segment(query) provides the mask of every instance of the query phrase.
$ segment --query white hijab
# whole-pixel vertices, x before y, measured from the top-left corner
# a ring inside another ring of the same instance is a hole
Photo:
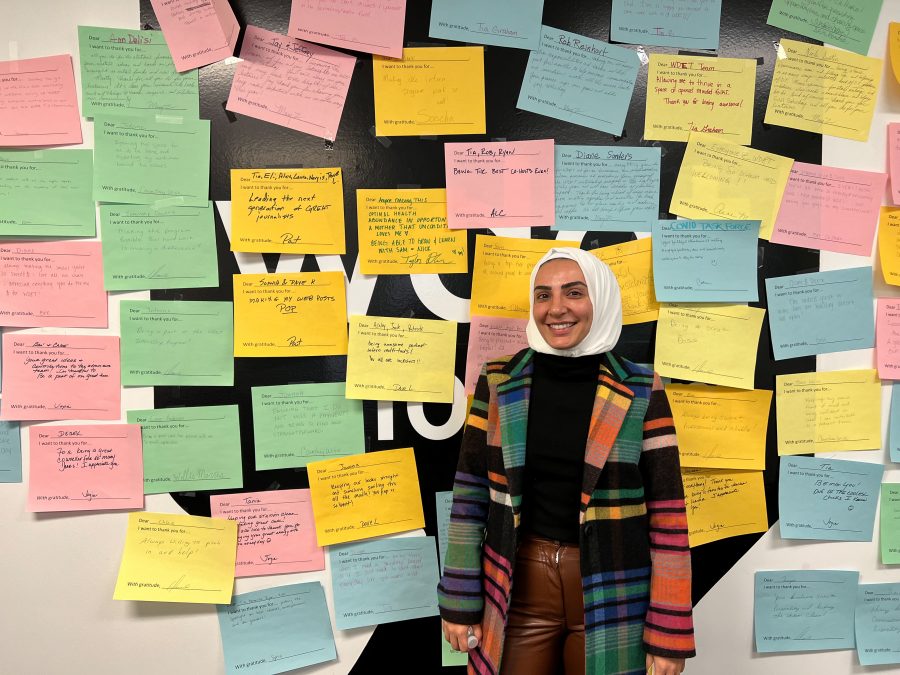
[[[611,350],[618,341],[622,327],[622,305],[619,284],[614,274],[608,266],[589,252],[573,247],[551,248],[537,263],[531,272],[529,316],[526,331],[529,346],[537,352],[572,357],[603,353]],[[541,335],[533,316],[535,278],[540,267],[550,260],[559,258],[572,260],[578,264],[585,278],[589,295],[593,308],[593,319],[588,335],[578,344],[568,349],[553,349]]]

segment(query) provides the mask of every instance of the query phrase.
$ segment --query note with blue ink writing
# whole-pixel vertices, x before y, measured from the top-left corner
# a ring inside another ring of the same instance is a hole
[[[539,49],[544,0],[492,0],[488,3],[481,0],[432,0],[429,33],[430,37],[454,40],[464,42],[532,50]]]
[[[891,402],[889,424],[889,438],[890,458],[891,462],[900,463],[900,383],[895,382],[892,386],[891,395]]]
[[[718,49],[721,11],[721,0],[613,0],[611,17],[610,38],[614,41],[635,44],[713,50]]]
[[[21,443],[19,422],[13,421],[0,421],[0,483],[17,483],[22,481]]]
[[[882,583],[880,584],[862,584],[858,586],[857,604],[855,610],[855,631],[857,654],[862,666],[900,663],[900,583]]]
[[[867,55],[882,4],[882,0],[773,0],[767,19],[768,24],[863,55]]]

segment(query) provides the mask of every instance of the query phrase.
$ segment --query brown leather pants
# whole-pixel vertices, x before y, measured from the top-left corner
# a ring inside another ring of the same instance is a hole
[[[526,535],[519,547],[516,556],[513,586],[500,671],[501,675],[584,675],[585,669],[584,611],[578,546]]]

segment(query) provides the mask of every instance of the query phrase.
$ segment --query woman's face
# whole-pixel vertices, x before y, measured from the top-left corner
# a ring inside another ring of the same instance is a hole
[[[577,263],[569,259],[554,259],[545,263],[538,269],[535,279],[533,293],[533,317],[541,335],[553,349],[567,349],[578,345],[589,333],[593,318],[593,308],[589,295],[584,275]]]

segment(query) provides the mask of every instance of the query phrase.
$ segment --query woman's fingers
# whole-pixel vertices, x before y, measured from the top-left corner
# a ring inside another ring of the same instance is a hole
[[[444,635],[452,649],[463,652],[467,652],[468,648],[469,626],[462,624],[454,624],[442,620],[442,626],[444,631]],[[481,631],[480,626],[473,626],[473,634],[480,640]]]

